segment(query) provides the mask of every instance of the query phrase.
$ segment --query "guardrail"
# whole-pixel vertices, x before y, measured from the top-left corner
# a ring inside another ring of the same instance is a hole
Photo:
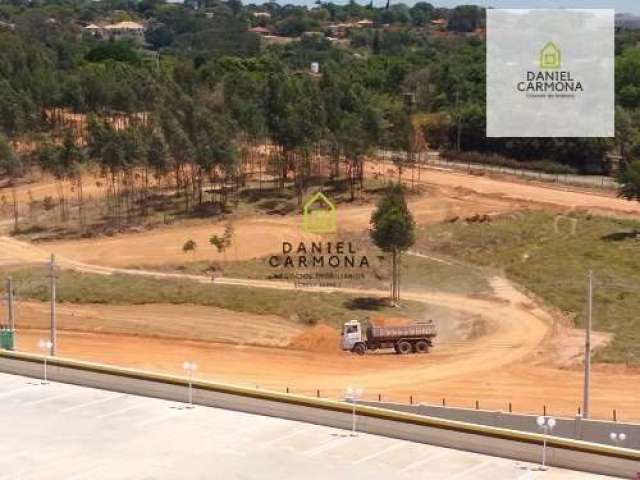
[[[538,434],[436,418],[357,404],[356,408],[359,430],[368,433],[531,462],[539,462],[544,437]],[[348,429],[351,425],[351,414],[353,406],[349,403],[209,382],[193,380],[193,402],[197,404]],[[177,401],[185,401],[188,382],[186,378],[54,357],[47,357],[49,380],[114,391]],[[547,437],[548,452],[547,457],[549,465],[601,474],[630,478],[640,471],[640,451],[554,437]],[[41,376],[44,356],[24,353],[0,351],[0,371],[37,378]]]

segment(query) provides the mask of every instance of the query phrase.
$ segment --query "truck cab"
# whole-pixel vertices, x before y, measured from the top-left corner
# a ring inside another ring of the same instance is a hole
[[[352,351],[355,345],[363,342],[362,335],[362,328],[360,322],[357,320],[351,320],[344,324],[341,336],[341,346],[342,350],[347,351]]]

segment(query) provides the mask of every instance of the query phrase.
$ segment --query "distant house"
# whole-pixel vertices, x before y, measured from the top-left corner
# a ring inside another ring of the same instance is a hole
[[[254,11],[253,16],[257,18],[267,19],[267,20],[271,18],[271,14],[267,12],[255,12]]]
[[[375,23],[371,20],[367,19],[364,19],[357,22],[356,21],[356,26],[359,28],[373,28],[374,24]]]
[[[13,30],[15,29],[15,24],[10,23],[2,21],[0,21],[0,29]]]
[[[440,19],[436,19],[431,21],[430,24],[432,28],[443,30],[447,28],[449,22],[445,19],[441,18]]]
[[[114,24],[110,24],[101,26],[94,24],[84,27],[85,31],[98,38],[119,40],[124,39],[131,39],[140,41],[144,40],[145,26],[139,23],[131,21],[123,21]]]
[[[306,31],[301,33],[301,38],[324,38],[325,36],[326,35],[322,32],[316,31]]]
[[[256,27],[248,29],[249,32],[256,33],[262,36],[266,36],[271,35],[271,31],[269,28],[263,27]]]
[[[86,32],[91,34],[96,35],[102,32],[102,27],[99,26],[94,24],[92,24],[85,26],[84,29]]]
[[[344,38],[348,36],[349,31],[353,28],[353,24],[349,23],[342,23],[338,24],[331,24],[326,27],[326,32],[328,36],[336,38]]]
[[[486,38],[486,28],[477,28],[472,32],[472,36],[474,36],[480,38]]]

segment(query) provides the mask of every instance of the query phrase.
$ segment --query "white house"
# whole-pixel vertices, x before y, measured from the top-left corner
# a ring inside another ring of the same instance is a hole
[[[97,37],[105,39],[113,39],[118,40],[127,38],[142,41],[144,40],[145,26],[139,23],[131,21],[123,21],[116,23],[102,26],[91,24],[84,28],[87,32]]]

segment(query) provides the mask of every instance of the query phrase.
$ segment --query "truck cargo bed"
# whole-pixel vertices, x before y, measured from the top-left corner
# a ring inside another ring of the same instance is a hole
[[[436,336],[436,330],[435,325],[431,324],[416,324],[418,325],[389,327],[368,327],[367,332],[367,336],[369,339],[382,340],[386,339],[415,338],[419,338],[432,337]]]

